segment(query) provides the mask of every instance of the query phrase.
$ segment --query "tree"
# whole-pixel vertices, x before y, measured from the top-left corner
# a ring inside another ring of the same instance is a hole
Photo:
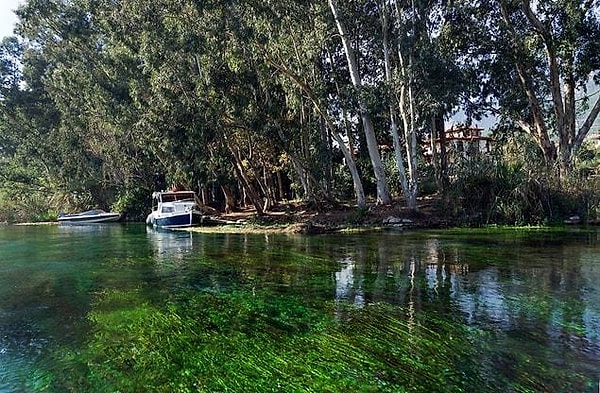
[[[284,3],[277,1],[253,4],[248,12],[254,16],[250,20],[256,39],[253,45],[253,52],[258,55],[257,62],[265,62],[271,75],[276,75],[276,84],[272,85],[271,94],[278,92],[282,95],[278,111],[280,115],[277,119],[273,118],[272,127],[276,129],[280,147],[289,159],[308,199],[313,201],[313,195],[318,194],[319,198],[331,199],[331,179],[334,165],[333,158],[339,151],[350,174],[358,207],[364,207],[366,203],[362,182],[355,160],[347,143],[343,140],[335,117],[336,109],[339,105],[328,90],[324,56],[327,37],[329,33],[327,21],[324,15],[326,8],[319,4],[301,1],[292,1]],[[311,21],[311,28],[307,28],[306,20]],[[337,186],[342,188],[346,184]]]
[[[358,105],[368,151],[374,173],[377,183],[377,192],[378,202],[385,204],[391,203],[386,175],[384,169],[379,152],[379,147],[373,126],[373,122],[367,104],[361,95],[360,91],[363,86],[362,77],[359,68],[357,57],[346,28],[347,21],[342,14],[335,0],[329,0],[329,4],[335,20],[336,25],[340,35],[346,57],[351,80],[353,85],[358,91],[356,98]]]
[[[458,0],[448,25],[453,32],[447,37],[454,37],[451,46],[463,54],[463,67],[480,81],[480,88],[473,92],[478,96],[477,105],[514,124],[536,141],[546,165],[550,167],[557,163],[561,175],[568,174],[574,157],[600,111],[600,97],[594,98],[586,117],[578,124],[578,112],[589,103],[589,98],[583,98],[579,109],[576,95],[578,91],[586,93],[586,85],[592,77],[597,79],[600,68],[599,48],[600,44],[600,6],[598,1],[578,0],[556,0],[540,2],[532,2],[528,0],[491,0],[482,2],[477,7]]]

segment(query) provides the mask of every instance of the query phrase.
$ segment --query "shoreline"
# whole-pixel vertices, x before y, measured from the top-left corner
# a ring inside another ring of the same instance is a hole
[[[173,230],[203,233],[221,233],[292,234],[315,235],[319,234],[402,231],[413,230],[490,227],[505,227],[501,224],[481,222],[480,217],[462,218],[453,217],[439,208],[440,205],[431,198],[420,200],[417,212],[411,212],[401,203],[386,205],[372,203],[364,209],[359,209],[351,204],[322,205],[317,207],[290,202],[276,206],[272,209],[259,215],[254,208],[242,208],[230,213],[223,213],[213,210],[211,214],[207,214],[207,225],[175,229]],[[543,226],[548,227],[564,226],[569,227],[579,227],[598,226],[600,222],[594,220],[586,221],[574,216],[567,220]],[[45,222],[0,223],[2,225],[29,226],[34,225],[59,225],[59,221],[47,221]],[[125,221],[120,224],[146,224],[142,221]],[[530,225],[520,226],[505,225],[506,227],[531,227]]]

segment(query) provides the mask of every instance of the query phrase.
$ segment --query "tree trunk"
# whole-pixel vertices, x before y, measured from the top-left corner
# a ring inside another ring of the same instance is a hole
[[[525,91],[531,114],[534,123],[531,125],[523,121],[518,121],[519,126],[533,137],[543,154],[546,165],[551,166],[556,160],[556,150],[554,145],[550,139],[544,121],[542,108],[524,64],[521,60],[520,54],[517,49],[523,46],[520,38],[513,28],[506,6],[505,0],[499,0],[500,8],[503,20],[509,32],[515,48],[513,53],[515,65],[520,81]]]
[[[327,199],[332,193],[333,165],[332,162],[332,145],[331,141],[330,132],[327,128],[324,122],[320,121],[320,127],[321,142],[325,149],[323,168],[324,168],[324,176],[323,180],[325,184],[324,189]]]
[[[412,85],[412,55],[409,55],[409,64],[405,64],[404,57],[399,43],[397,48],[399,72],[402,78],[397,99],[397,103],[402,121],[404,133],[404,145],[407,161],[408,182],[405,197],[408,208],[413,211],[417,211],[417,196],[418,192],[417,171],[417,142],[415,125],[416,119],[413,106]],[[396,19],[401,15],[400,5],[396,1]]]
[[[336,131],[334,124],[329,118],[325,110],[323,109],[319,99],[309,86],[305,83],[295,74],[290,70],[284,66],[276,63],[269,59],[267,59],[272,66],[290,78],[308,96],[313,103],[314,107],[321,117],[344,156],[346,164],[350,172],[353,182],[354,190],[358,207],[363,209],[366,205],[366,200],[363,187],[355,161],[351,153],[340,136]]]
[[[276,175],[277,188],[278,192],[279,200],[286,200],[288,199],[284,189],[282,177],[282,172],[281,170],[277,170]]]
[[[414,128],[415,120],[413,107],[412,103],[413,99],[411,86],[409,81],[408,91],[409,113],[406,113],[406,103],[404,94],[402,94],[402,102],[401,107],[404,107],[403,113],[406,147],[408,160],[409,182],[409,186],[407,198],[407,204],[410,210],[417,211],[417,205],[416,200],[418,191],[417,174],[416,130]]]
[[[392,137],[396,165],[399,175],[403,195],[408,205],[410,198],[408,198],[409,192],[408,182],[404,162],[403,152],[398,130],[398,117],[395,104],[391,102],[390,107],[390,133]],[[384,59],[386,81],[391,87],[392,81],[392,67],[389,46],[389,31],[388,27],[389,19],[388,9],[386,4],[386,0],[384,0],[380,6],[381,13]]]
[[[225,199],[225,212],[227,213],[231,213],[236,210],[235,209],[235,198],[233,192],[229,186],[225,185],[221,185],[221,188],[223,192]]]
[[[564,80],[564,105],[563,118],[556,127],[560,126],[559,130],[559,144],[558,148],[560,157],[561,176],[566,176],[570,171],[572,165],[574,141],[575,141],[575,120],[576,116],[575,109],[575,89],[572,72],[567,71]]]
[[[528,1],[524,1],[526,15],[544,40],[550,72],[550,79],[557,133],[559,137],[558,152],[560,159],[560,166],[561,176],[567,176],[571,169],[574,155],[589,132],[600,110],[600,96],[596,101],[586,120],[580,128],[576,130],[575,79],[573,72],[573,61],[575,54],[563,60],[564,73],[561,78],[557,57],[550,34],[532,11]]]
[[[436,160],[437,174],[436,179],[439,191],[443,193],[445,192],[448,185],[448,175],[447,177],[448,170],[445,131],[444,118],[442,113],[439,112],[434,115],[432,123],[432,131],[435,136],[434,140],[432,135],[433,148],[436,153]],[[439,144],[440,148],[439,155],[437,153],[437,139],[439,139]]]
[[[384,204],[391,204],[385,171],[382,163],[372,121],[365,102],[360,96],[357,97],[366,143],[377,184],[377,194],[378,202]],[[335,19],[343,44],[353,86],[358,88],[362,87],[362,82],[355,53],[352,47],[343,22],[340,16],[336,0],[329,0],[329,4]]]
[[[598,116],[600,112],[600,94],[596,99],[595,103],[592,108],[583,124],[577,131],[573,144],[573,149],[576,150],[580,147],[595,121]]]
[[[255,189],[251,181],[246,174],[240,157],[239,150],[237,153],[232,145],[231,147],[226,137],[224,137],[225,141],[230,152],[233,157],[234,161],[234,170],[236,173],[238,178],[241,182],[246,195],[250,198],[252,205],[255,207],[257,215],[262,215],[264,212],[264,207],[263,205],[264,201],[262,201]]]

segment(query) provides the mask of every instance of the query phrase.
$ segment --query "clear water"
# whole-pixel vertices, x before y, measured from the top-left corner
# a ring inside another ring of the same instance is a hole
[[[113,224],[82,226],[0,226],[0,392],[75,391],[283,391],[598,392],[600,373],[600,232],[579,230],[547,231],[485,230],[312,236],[212,234],[155,231],[140,225]]]

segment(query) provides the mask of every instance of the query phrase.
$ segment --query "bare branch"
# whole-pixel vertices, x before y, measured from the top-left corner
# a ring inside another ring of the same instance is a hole
[[[589,132],[600,112],[600,96],[598,96],[595,103],[583,124],[578,130],[574,143],[574,149],[580,146],[583,141]]]

